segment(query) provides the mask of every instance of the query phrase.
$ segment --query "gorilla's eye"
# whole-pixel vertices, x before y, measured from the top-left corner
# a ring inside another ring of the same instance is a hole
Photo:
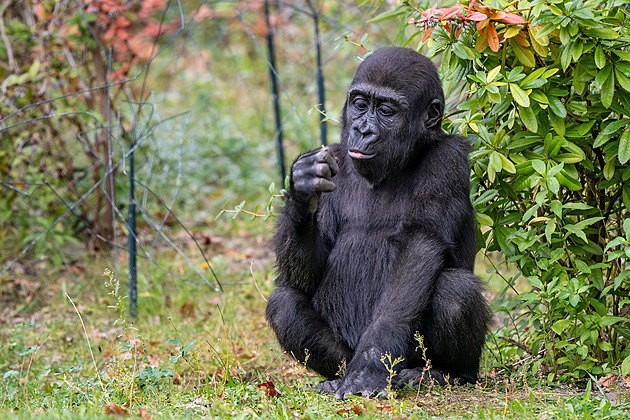
[[[389,117],[394,115],[396,113],[395,109],[390,106],[386,105],[381,105],[378,109],[380,114],[385,117]]]
[[[360,97],[354,99],[353,104],[356,109],[360,111],[366,111],[368,108],[368,102],[364,99]]]

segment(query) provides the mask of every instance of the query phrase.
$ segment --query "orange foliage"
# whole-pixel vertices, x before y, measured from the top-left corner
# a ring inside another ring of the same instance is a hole
[[[426,41],[437,26],[441,24],[450,33],[454,27],[454,34],[455,38],[459,37],[462,31],[472,26],[473,22],[480,36],[477,40],[476,49],[482,51],[489,46],[491,50],[495,52],[499,50],[501,42],[504,40],[503,31],[497,31],[496,22],[508,26],[521,25],[525,26],[528,22],[519,15],[483,5],[474,0],[470,0],[467,8],[461,5],[438,9],[436,5],[422,12],[419,19],[410,18],[408,23],[415,25],[424,31],[422,42]],[[527,42],[524,37],[520,42]]]

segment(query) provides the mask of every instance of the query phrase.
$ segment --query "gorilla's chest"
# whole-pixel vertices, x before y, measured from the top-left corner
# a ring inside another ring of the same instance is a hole
[[[362,333],[372,321],[374,311],[384,288],[395,274],[397,258],[408,234],[406,227],[407,216],[403,208],[389,208],[392,201],[382,201],[373,196],[371,200],[355,200],[354,206],[338,211],[340,216],[336,240],[328,258],[326,272],[318,289],[313,298],[314,306],[337,334],[342,336],[353,349]]]

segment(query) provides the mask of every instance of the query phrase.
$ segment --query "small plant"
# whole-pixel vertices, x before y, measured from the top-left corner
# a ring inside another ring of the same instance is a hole
[[[260,206],[256,205],[252,210],[245,210],[246,201],[243,201],[232,209],[222,209],[220,213],[215,217],[218,218],[225,214],[231,214],[232,219],[236,219],[240,215],[246,215],[250,217],[250,220],[259,219],[268,220],[273,214],[275,209],[274,205],[278,199],[284,198],[284,190],[282,190],[278,193],[275,192],[275,183],[271,183],[268,188],[270,196],[265,209],[265,213],[259,213]]]
[[[428,392],[430,393],[435,385],[435,381],[431,374],[431,367],[432,369],[431,360],[427,356],[427,349],[424,343],[424,336],[416,332],[414,337],[418,344],[415,351],[420,351],[422,355],[422,358],[425,362],[420,380],[420,384],[428,387]],[[418,395],[420,392],[421,385],[418,389]]]
[[[385,367],[388,373],[387,383],[388,384],[384,392],[389,398],[395,398],[395,394],[393,390],[392,383],[393,379],[397,374],[395,367],[396,366],[404,362],[404,358],[401,356],[395,357],[394,359],[390,353],[386,353],[381,356],[380,361]]]

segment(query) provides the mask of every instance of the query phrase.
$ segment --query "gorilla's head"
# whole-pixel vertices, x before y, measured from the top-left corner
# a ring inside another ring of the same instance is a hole
[[[367,179],[373,185],[378,185],[397,171],[409,164],[423,145],[436,141],[441,137],[441,124],[444,105],[444,94],[435,67],[429,59],[411,49],[391,47],[378,50],[369,56],[358,68],[348,91],[342,117],[342,143],[346,146],[354,167],[360,175]]]

